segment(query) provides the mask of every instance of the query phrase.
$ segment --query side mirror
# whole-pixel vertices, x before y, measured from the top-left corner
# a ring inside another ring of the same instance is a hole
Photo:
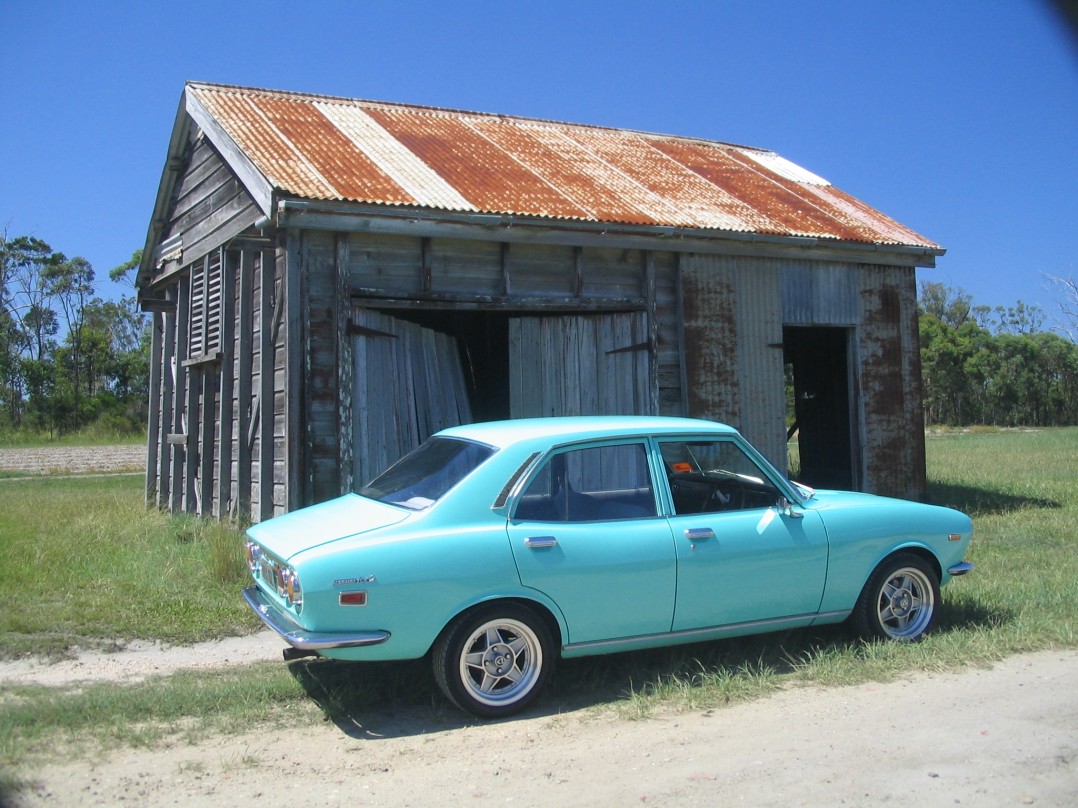
[[[803,518],[803,513],[794,509],[793,503],[784,497],[779,500],[777,507],[785,516],[794,519],[799,519]]]

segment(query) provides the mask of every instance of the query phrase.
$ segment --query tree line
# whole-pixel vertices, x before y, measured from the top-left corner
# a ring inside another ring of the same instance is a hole
[[[95,295],[95,270],[84,257],[69,258],[36,236],[9,237],[4,233],[0,235],[0,431],[21,430],[59,434],[76,431],[94,422],[108,432],[130,432],[144,428],[147,409],[149,353],[148,319],[139,312],[133,293],[114,302]],[[141,256],[139,251],[126,263],[109,272],[112,280],[130,280]]]
[[[1041,308],[1020,302],[1010,307],[974,306],[970,295],[940,283],[923,283],[919,294],[920,338],[926,419],[929,424],[1019,426],[1053,426],[1078,424],[1078,343],[1063,334],[1044,329],[1045,314]],[[1055,280],[1065,293],[1070,289],[1065,281]],[[1065,317],[1069,310],[1066,301],[1059,306]]]

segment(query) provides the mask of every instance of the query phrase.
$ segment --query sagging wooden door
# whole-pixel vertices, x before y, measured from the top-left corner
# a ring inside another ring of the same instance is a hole
[[[652,377],[652,344],[646,313],[642,311],[581,315],[513,317],[509,320],[510,411],[513,418],[566,415],[656,414],[658,410],[657,386]]]
[[[355,308],[353,315],[353,359],[354,365],[352,415],[354,479],[356,487],[360,487],[438,430],[471,421],[471,414],[456,337],[367,309]]]

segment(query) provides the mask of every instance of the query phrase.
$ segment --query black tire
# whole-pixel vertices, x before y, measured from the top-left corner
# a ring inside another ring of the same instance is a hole
[[[554,666],[554,647],[550,631],[542,619],[530,608],[516,603],[499,603],[483,607],[458,617],[446,630],[435,645],[432,661],[436,681],[447,698],[461,709],[483,718],[505,717],[522,711],[538,697]]]
[[[869,579],[856,604],[852,615],[853,625],[860,635],[867,640],[884,639],[906,642],[918,641],[931,631],[936,622],[940,600],[939,577],[929,563],[913,553],[901,553],[890,557],[880,564]]]

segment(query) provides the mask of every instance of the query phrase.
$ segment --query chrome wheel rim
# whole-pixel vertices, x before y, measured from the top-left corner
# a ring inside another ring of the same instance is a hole
[[[532,690],[539,678],[543,663],[541,646],[538,638],[529,626],[519,621],[508,619],[491,620],[475,629],[464,644],[460,660],[460,679],[470,696],[480,703],[490,706],[497,706],[516,702]]]
[[[895,571],[884,583],[881,589],[877,605],[879,622],[882,629],[890,638],[900,640],[914,639],[923,634],[931,621],[935,606],[934,592],[931,583],[925,574],[916,568],[906,567]]]

